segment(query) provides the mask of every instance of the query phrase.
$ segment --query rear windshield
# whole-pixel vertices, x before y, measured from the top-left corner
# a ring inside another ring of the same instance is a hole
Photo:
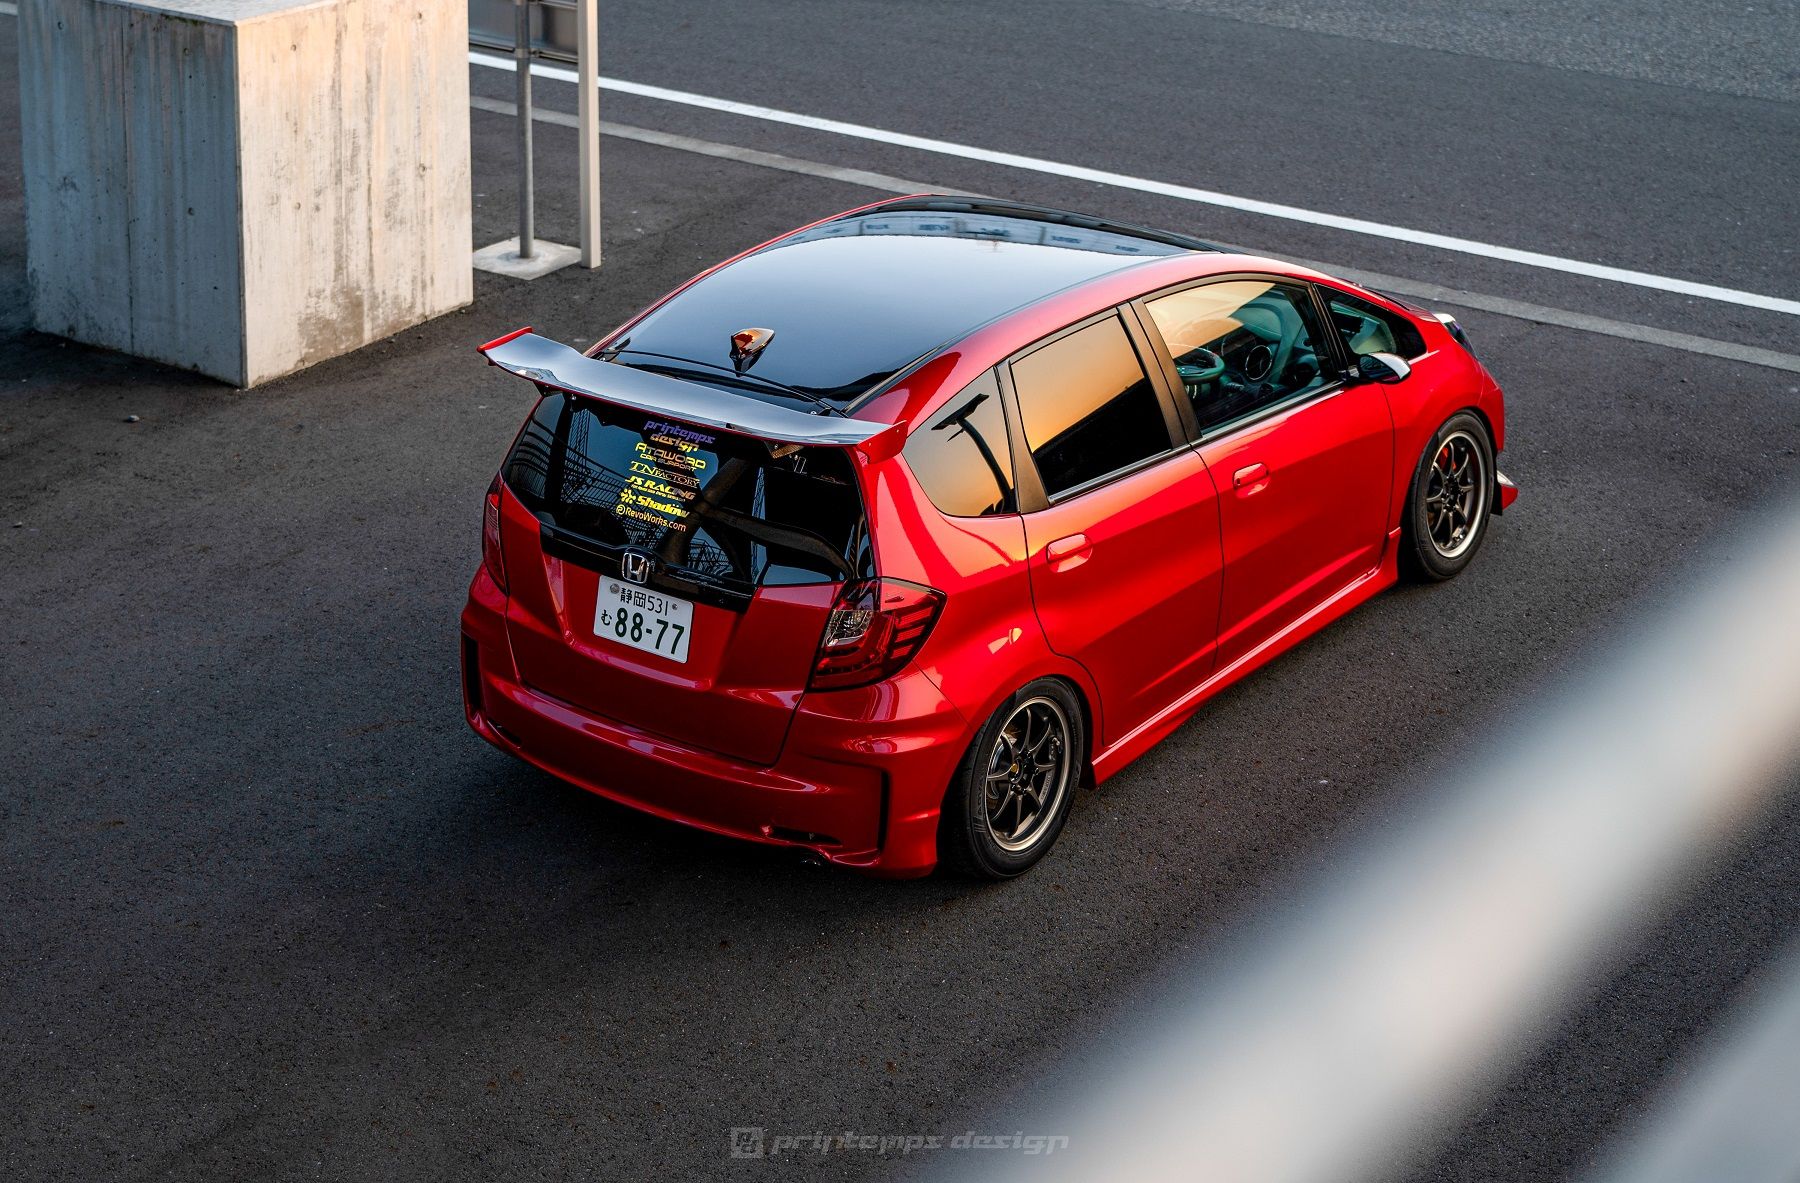
[[[503,468],[504,481],[527,507],[549,525],[611,551],[632,547],[656,556],[662,570],[680,579],[747,594],[757,587],[835,582],[871,575],[864,512],[846,450],[774,445],[588,400],[552,394],[541,399]]]

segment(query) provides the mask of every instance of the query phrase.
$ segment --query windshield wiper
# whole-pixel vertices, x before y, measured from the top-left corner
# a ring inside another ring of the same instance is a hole
[[[754,381],[813,404],[826,412],[849,418],[848,413],[835,404],[813,392],[762,376],[738,371],[731,367],[669,354],[621,346],[602,350],[596,356],[611,361],[623,353],[678,362],[685,366],[700,367],[726,375],[736,382]],[[667,370],[673,367],[644,367]]]

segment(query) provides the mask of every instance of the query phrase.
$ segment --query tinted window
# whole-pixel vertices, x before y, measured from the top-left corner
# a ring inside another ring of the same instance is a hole
[[[1023,430],[1046,494],[1051,496],[1170,449],[1171,442],[1156,394],[1119,319],[1114,315],[1051,343],[1011,364]]]
[[[608,549],[629,546],[652,552],[681,578],[744,593],[761,585],[814,583],[849,578],[863,538],[864,515],[846,451],[835,448],[798,448],[776,456],[766,444],[588,400],[552,395],[541,400],[503,468],[503,479],[526,506],[549,523]]]
[[[1271,280],[1234,280],[1199,286],[1148,301],[1147,307],[1172,356],[1203,430],[1223,424],[1270,405],[1309,393],[1326,385],[1329,377],[1310,297],[1304,288],[1284,285]]]
[[[1412,323],[1402,316],[1355,296],[1325,288],[1330,314],[1334,327],[1344,341],[1352,357],[1377,352],[1389,352],[1410,360],[1426,352],[1423,337]]]
[[[953,516],[974,516],[1010,512],[1013,507],[1012,457],[997,382],[991,371],[957,394],[923,429],[912,432],[902,455],[933,503],[940,511]]]

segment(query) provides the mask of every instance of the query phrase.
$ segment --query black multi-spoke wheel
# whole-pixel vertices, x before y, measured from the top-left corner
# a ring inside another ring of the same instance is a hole
[[[980,731],[962,763],[946,799],[939,839],[945,861],[965,871],[996,880],[1021,873],[1043,856],[1062,829],[1086,756],[1079,704],[1067,683],[1045,678],[1024,687],[999,708]]]
[[[1058,809],[1069,784],[1070,725],[1062,707],[1050,698],[1039,696],[1019,704],[1002,727],[988,759],[984,782],[985,819],[989,833],[1002,849],[1018,852],[1029,848]]]
[[[1471,547],[1477,538],[1490,484],[1480,444],[1466,431],[1458,429],[1440,443],[1427,472],[1427,486],[1424,506],[1427,518],[1427,535],[1438,554],[1447,559],[1454,559]]]
[[[1444,580],[1456,575],[1472,558],[1486,531],[1494,485],[1493,445],[1483,422],[1467,411],[1454,416],[1439,428],[1421,457],[1412,486],[1403,527],[1403,555],[1412,574],[1427,580]]]

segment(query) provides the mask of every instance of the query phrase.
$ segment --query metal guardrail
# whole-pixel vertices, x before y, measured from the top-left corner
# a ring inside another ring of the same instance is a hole
[[[528,42],[533,57],[577,64],[580,54],[579,5],[573,0],[533,0],[528,6]],[[468,0],[470,45],[512,54],[517,43],[517,5],[514,0]]]
[[[1233,1183],[1350,1183],[1397,1174],[1562,1011],[1586,982],[1721,841],[1748,824],[1778,789],[1800,782],[1800,505],[1715,550],[1698,568],[1717,577],[1627,639],[1574,684],[1546,697],[1517,727],[1457,757],[1456,771],[1398,820],[1345,849],[1258,925],[1192,970],[1177,997],[1146,1000],[1139,1030],[1076,1063],[1063,1090],[1012,1118],[1068,1137],[1066,1152],[1008,1163],[1009,1177],[1041,1183],[1091,1179],[1218,1180]],[[1764,1131],[1762,1165],[1800,1161],[1800,1129],[1787,1119]],[[1690,1147],[1721,1147],[1733,1127],[1717,1102],[1698,1108]],[[986,1162],[939,1164],[987,1183],[1003,1173]],[[1718,1163],[1692,1178],[1773,1180],[1768,1171],[1735,1175]],[[1785,1003],[1774,1011],[1783,1031],[1800,1041],[1800,1015]],[[1785,1061],[1752,1079],[1800,1078]]]

